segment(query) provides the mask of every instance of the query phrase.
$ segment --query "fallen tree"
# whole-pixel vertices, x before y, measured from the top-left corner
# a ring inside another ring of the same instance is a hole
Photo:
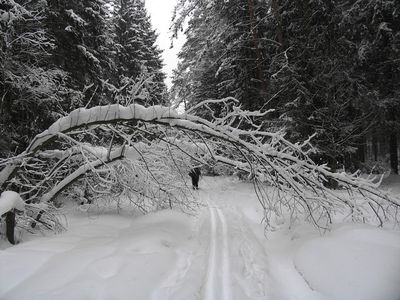
[[[124,158],[125,147],[135,149],[136,158],[131,160],[130,170],[141,164],[141,174],[145,174],[157,191],[161,191],[172,208],[172,199],[182,203],[185,196],[184,175],[193,162],[207,165],[211,162],[224,164],[248,174],[253,181],[258,198],[265,212],[265,221],[268,226],[272,214],[280,214],[283,207],[291,211],[291,215],[305,215],[312,223],[320,228],[327,228],[332,221],[332,214],[338,211],[345,213],[354,221],[377,223],[382,226],[385,221],[398,222],[397,214],[400,204],[399,197],[378,189],[380,182],[362,178],[357,174],[334,173],[325,165],[317,165],[308,157],[314,150],[310,140],[299,143],[292,143],[286,140],[282,131],[270,132],[263,129],[262,122],[269,113],[242,111],[235,99],[209,100],[199,104],[205,106],[216,103],[226,105],[225,114],[210,121],[188,113],[180,114],[168,107],[156,106],[146,107],[136,104],[126,106],[112,105],[76,110],[56,122],[45,131],[35,137],[25,151],[17,156],[0,162],[0,185],[2,190],[15,189],[28,201],[48,203],[72,182],[91,171],[106,186],[119,180],[115,176],[110,180],[107,174],[112,174],[111,168],[106,166],[118,159]],[[150,196],[138,187],[147,183],[140,181],[122,184],[125,189],[131,188],[131,192],[153,199],[161,195],[152,191]],[[163,181],[164,176],[172,173],[182,180],[182,185],[170,190],[169,185],[174,186],[173,182]],[[329,180],[335,180],[348,194],[337,193],[324,185]],[[97,144],[108,144],[108,149],[96,153]],[[162,160],[163,169],[153,163],[158,155]],[[138,141],[148,146],[138,149],[134,148]],[[270,186],[274,186],[275,192],[271,193]]]

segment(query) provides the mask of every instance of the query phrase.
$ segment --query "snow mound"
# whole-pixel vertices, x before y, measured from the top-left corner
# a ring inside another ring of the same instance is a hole
[[[19,194],[13,191],[5,191],[1,193],[0,198],[0,216],[15,208],[15,209],[23,211],[24,209],[25,204],[23,200],[21,198]]]
[[[384,230],[367,226],[348,225],[336,230],[325,236],[312,239],[304,244],[298,251],[295,257],[295,266],[313,290],[317,291],[325,295],[330,299],[339,300],[400,300],[400,236],[397,232]]]
[[[139,300],[152,299],[152,295],[164,278],[175,266],[177,262],[179,249],[190,242],[192,234],[191,222],[189,217],[177,212],[169,211],[165,211],[134,219],[116,215],[103,215],[93,218],[74,216],[70,220],[73,224],[66,233],[55,237],[41,238],[12,247],[0,252],[0,299],[27,299],[31,300],[36,299],[44,300],[49,299],[135,299]]]

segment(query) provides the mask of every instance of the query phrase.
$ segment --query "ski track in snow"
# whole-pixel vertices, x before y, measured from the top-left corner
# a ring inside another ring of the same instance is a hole
[[[225,217],[221,210],[222,209],[217,208],[217,212],[222,226],[222,233],[223,241],[222,239],[223,261],[222,267],[223,273],[222,271],[223,276],[222,280],[223,286],[223,295],[222,299],[226,300],[230,300],[231,299],[230,292],[230,264],[229,255],[228,234],[227,225]]]
[[[233,205],[227,201],[227,195],[223,192],[221,193],[220,187],[214,188],[210,187],[207,191],[201,191],[198,195],[207,206],[201,215],[200,227],[193,233],[197,238],[197,242],[184,251],[179,253],[180,258],[174,268],[161,285],[159,290],[154,294],[153,300],[195,300],[264,300],[269,299],[267,293],[270,278],[267,269],[267,256],[260,242],[250,229],[242,213]],[[188,291],[190,285],[198,292]],[[192,273],[198,272],[198,276]]]
[[[209,257],[206,278],[204,300],[231,300],[230,281],[231,283],[230,274],[229,245],[228,240],[228,230],[226,220],[224,214],[220,208],[208,201],[208,207],[210,214],[210,222],[211,226],[210,231],[210,244]],[[221,271],[217,266],[222,266]]]

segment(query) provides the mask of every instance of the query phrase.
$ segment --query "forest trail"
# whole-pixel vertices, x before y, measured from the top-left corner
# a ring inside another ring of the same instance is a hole
[[[153,300],[167,299],[182,300],[192,300],[196,299],[207,300],[250,300],[273,299],[268,291],[271,281],[269,277],[267,268],[268,264],[267,255],[261,241],[252,231],[241,209],[234,204],[235,200],[245,201],[240,194],[237,199],[223,188],[210,180],[202,181],[202,186],[197,194],[204,206],[198,218],[197,230],[193,244],[185,251],[186,255],[182,256],[182,251],[175,269],[171,272],[158,291],[154,293]]]
[[[207,187],[200,192],[200,196],[207,204],[209,212],[210,236],[208,259],[209,257],[206,275],[207,280],[205,286],[204,300],[227,300],[268,299],[268,284],[271,281],[268,275],[267,267],[268,265],[266,253],[261,243],[251,230],[241,209],[235,205],[235,199],[220,186],[213,188],[211,182],[204,182]],[[245,201],[246,199],[239,199],[236,200]]]
[[[217,300],[215,299],[227,300],[231,300],[231,289],[230,266],[228,231],[225,216],[221,209],[209,200],[207,203],[210,215],[210,220],[211,228],[210,235],[209,258],[206,276],[207,280],[206,280],[204,300]]]
[[[202,203],[194,215],[188,215],[175,210],[164,210],[133,218],[127,211],[124,215],[113,210],[106,212],[100,207],[89,216],[83,211],[65,207],[70,225],[67,232],[55,236],[37,237],[13,247],[0,251],[0,265],[4,266],[0,271],[0,299],[14,300],[87,299],[178,300],[279,300],[297,299],[319,300],[324,298],[316,297],[301,275],[295,270],[290,248],[285,242],[282,247],[266,241],[261,221],[263,212],[249,184],[240,182],[233,178],[206,178],[200,182],[200,190],[192,193]]]
[[[399,261],[400,239],[397,232],[379,229],[364,225],[344,225],[323,237],[308,223],[289,229],[287,223],[275,219],[274,231],[269,231],[266,239],[263,225],[259,223],[264,215],[251,184],[240,182],[236,178],[206,177],[200,183],[200,190],[193,193],[202,205],[195,214],[190,215],[174,210],[164,210],[141,216],[133,216],[128,212],[93,207],[91,214],[72,207],[63,207],[69,223],[68,231],[61,234],[42,236],[28,235],[20,245],[0,248],[0,299],[15,300],[68,300],[72,299],[161,300],[323,300],[329,299],[352,300],[398,299],[400,266],[392,261]]]

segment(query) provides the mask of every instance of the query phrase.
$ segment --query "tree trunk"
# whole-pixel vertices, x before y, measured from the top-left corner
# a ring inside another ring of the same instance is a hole
[[[283,47],[283,32],[281,19],[279,13],[279,7],[278,0],[273,0],[272,3],[272,7],[273,13],[277,23],[276,33],[277,35],[277,39],[282,49]]]
[[[378,162],[378,141],[376,133],[373,133],[372,140],[372,149],[375,163],[377,160]]]
[[[365,163],[366,159],[366,139],[365,137],[361,137],[359,141],[359,144],[357,148],[357,160],[362,163]]]
[[[333,157],[326,157],[328,166],[333,173],[336,172],[338,167],[337,158]],[[338,181],[333,178],[329,178],[327,182],[324,185],[329,188],[332,189],[336,189],[340,186],[339,185]]]
[[[398,145],[397,136],[396,132],[392,131],[390,135],[389,148],[390,146],[390,161],[391,169],[394,174],[398,174]]]
[[[265,96],[267,93],[268,84],[264,77],[263,72],[262,65],[263,57],[262,52],[260,48],[258,35],[257,28],[256,19],[254,13],[254,5],[253,0],[248,0],[248,10],[250,22],[250,32],[252,37],[253,45],[255,51],[257,66],[258,75],[258,79],[261,83],[261,96]]]
[[[15,218],[15,213],[12,211],[10,211],[6,213],[6,235],[9,242],[14,245],[16,244],[14,230],[15,232],[15,227],[16,223]]]

